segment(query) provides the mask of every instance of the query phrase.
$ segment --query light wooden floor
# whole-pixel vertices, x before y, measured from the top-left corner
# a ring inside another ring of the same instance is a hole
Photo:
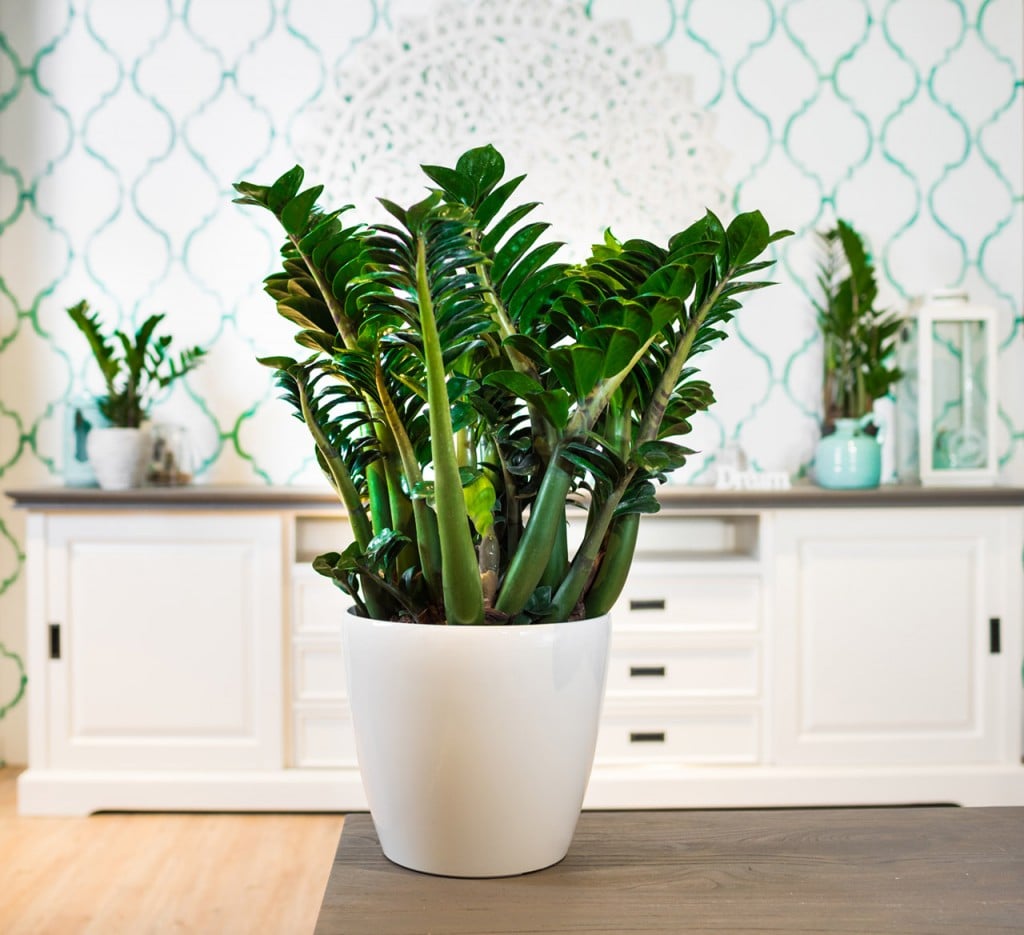
[[[312,933],[342,826],[341,815],[114,814],[75,818],[18,817],[15,806],[16,769],[0,769],[0,933],[7,935],[245,935],[303,935]]]

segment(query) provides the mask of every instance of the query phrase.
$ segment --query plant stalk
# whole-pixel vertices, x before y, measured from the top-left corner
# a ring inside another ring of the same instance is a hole
[[[442,351],[431,296],[423,233],[416,235],[416,285],[426,367],[431,448],[435,480],[435,505],[440,543],[442,586],[447,621],[450,625],[479,624],[483,622],[483,595],[476,555],[472,540],[455,450]]]
[[[495,606],[501,612],[513,617],[521,612],[543,576],[557,538],[559,525],[564,521],[566,500],[571,486],[572,475],[558,463],[557,450],[550,463],[532,507],[529,520],[508,568]]]

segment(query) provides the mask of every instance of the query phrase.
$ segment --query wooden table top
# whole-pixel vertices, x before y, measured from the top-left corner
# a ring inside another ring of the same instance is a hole
[[[470,933],[628,935],[647,933],[931,933],[1024,932],[1024,808],[887,808],[706,811],[583,812],[568,856],[557,866],[519,877],[473,880],[432,877],[401,868],[384,859],[369,815],[347,816],[319,916],[315,934],[466,935]]]

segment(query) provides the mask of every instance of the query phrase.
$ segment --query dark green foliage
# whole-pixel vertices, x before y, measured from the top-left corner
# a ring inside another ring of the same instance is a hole
[[[890,363],[903,321],[893,312],[876,307],[877,284],[874,266],[867,252],[861,235],[846,221],[839,220],[836,227],[819,236],[822,255],[818,265],[819,300],[815,304],[819,326],[824,339],[824,422],[829,427],[836,418],[859,418],[871,412],[874,400],[884,397],[902,376],[902,371]]]
[[[538,204],[510,203],[523,177],[505,178],[505,162],[493,146],[465,152],[453,167],[423,166],[433,186],[424,200],[407,208],[381,199],[395,223],[343,226],[343,210],[325,213],[316,208],[319,186],[302,190],[303,171],[297,166],[268,187],[239,182],[237,201],[274,212],[286,234],[281,270],[266,279],[266,290],[297,329],[296,342],[313,353],[305,360],[266,358],[292,406],[311,431],[321,465],[349,511],[357,542],[344,552],[321,556],[315,566],[355,600],[360,613],[424,622],[493,623],[552,621],[607,611],[619,593],[635,545],[637,518],[658,510],[655,488],[693,452],[670,438],[689,432],[691,418],[714,402],[711,389],[687,362],[722,337],[743,292],[769,284],[748,278],[771,263],[757,259],[786,231],[772,234],[759,212],[743,213],[726,226],[711,212],[661,245],[638,239],[621,243],[609,233],[579,266],[555,261],[560,244],[546,240],[547,224],[530,219]],[[570,501],[583,503],[589,511],[584,542],[575,556],[566,554],[565,528]]]
[[[82,301],[66,310],[69,316],[86,338],[104,379],[106,394],[97,400],[100,411],[116,427],[138,427],[146,418],[154,395],[198,366],[206,352],[198,347],[186,349],[175,359],[170,352],[171,336],[155,336],[156,328],[164,318],[163,314],[151,315],[132,336],[116,328],[108,338],[97,314],[91,312],[87,300]]]

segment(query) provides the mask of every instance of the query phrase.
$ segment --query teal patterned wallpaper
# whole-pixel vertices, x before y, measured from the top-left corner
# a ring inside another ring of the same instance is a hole
[[[330,94],[345,94],[360,47],[432,8],[427,0],[37,0],[0,4],[0,489],[60,481],[65,401],[95,384],[80,337],[67,327],[63,308],[84,296],[123,324],[162,310],[180,342],[209,345],[211,360],[161,401],[155,417],[188,425],[203,482],[266,484],[313,480],[302,430],[276,402],[266,374],[252,359],[288,341],[258,286],[275,261],[276,233],[230,203],[230,183],[241,178],[269,179],[297,160],[303,123]],[[776,226],[798,231],[779,252],[778,287],[753,302],[736,324],[735,336],[704,362],[720,401],[697,431],[697,445],[709,451],[737,439],[760,468],[799,471],[811,459],[816,433],[821,355],[810,304],[814,257],[812,233],[845,216],[863,231],[880,265],[884,300],[897,307],[931,289],[956,285],[999,311],[1002,376],[999,449],[1005,479],[1024,480],[1024,340],[1021,320],[1024,241],[1024,5],[1015,0],[589,0],[574,3],[596,22],[626,21],[636,42],[657,45],[682,94],[690,75],[694,102],[712,114],[733,210],[759,206]],[[0,759],[24,759],[24,705],[14,704],[22,689],[24,580],[23,518],[0,506]],[[544,133],[543,119],[523,101],[524,133]],[[433,153],[416,151],[409,160],[436,161]]]

